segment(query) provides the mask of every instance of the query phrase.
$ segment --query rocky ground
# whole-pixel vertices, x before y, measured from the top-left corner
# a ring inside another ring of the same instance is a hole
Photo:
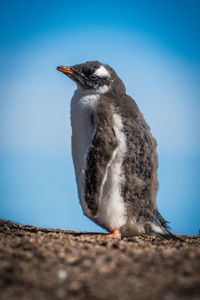
[[[37,228],[33,226],[24,226],[10,222],[0,221],[0,300],[18,299],[22,300],[37,299],[99,299],[118,300],[135,299],[163,299],[168,300],[181,299],[200,299],[200,236],[182,236],[183,242],[177,241],[163,241],[156,237],[136,237],[119,240],[109,240],[104,236],[93,233]]]

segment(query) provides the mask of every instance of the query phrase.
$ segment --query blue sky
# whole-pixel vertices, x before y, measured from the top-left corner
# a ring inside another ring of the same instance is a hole
[[[200,22],[199,18],[200,6],[199,1],[77,1],[73,3],[69,1],[5,1],[1,3],[0,28],[1,32],[0,51],[1,56],[0,69],[0,163],[1,167],[0,180],[0,217],[26,224],[57,228],[94,231],[103,231],[83,215],[78,200],[71,156],[70,139],[71,134],[69,113],[70,101],[75,88],[74,83],[56,71],[56,66],[62,64],[71,65],[94,59],[112,65],[123,80],[127,88],[127,93],[135,99],[158,142],[159,168],[159,177],[160,187],[157,199],[159,210],[165,218],[170,221],[172,231],[184,234],[197,234],[200,228],[199,196],[200,150],[199,128],[200,118],[199,84],[200,66],[200,40],[199,36]]]

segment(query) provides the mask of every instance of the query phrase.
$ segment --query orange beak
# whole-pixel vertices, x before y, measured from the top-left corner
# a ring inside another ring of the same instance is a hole
[[[72,75],[76,73],[71,69],[63,66],[59,66],[58,65],[57,70],[63,73],[68,75]]]

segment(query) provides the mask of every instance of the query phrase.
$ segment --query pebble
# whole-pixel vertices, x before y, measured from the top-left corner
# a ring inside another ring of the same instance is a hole
[[[57,271],[57,272],[59,279],[64,280],[62,279],[66,279],[68,275],[66,271],[66,270],[61,269]]]

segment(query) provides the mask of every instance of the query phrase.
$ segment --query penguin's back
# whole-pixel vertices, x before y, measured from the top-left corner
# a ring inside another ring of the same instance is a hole
[[[121,193],[126,204],[126,208],[128,216],[128,219],[133,220],[139,225],[146,227],[145,232],[149,230],[150,232],[149,224],[154,220],[157,207],[156,202],[156,196],[158,188],[157,172],[158,164],[158,160],[156,150],[156,142],[151,133],[150,129],[145,120],[137,105],[133,99],[126,95],[124,95],[120,98],[116,97],[113,101],[117,112],[121,116],[123,124],[123,129],[126,139],[126,146],[127,150],[123,161],[122,168],[125,178],[125,179],[121,187]]]

